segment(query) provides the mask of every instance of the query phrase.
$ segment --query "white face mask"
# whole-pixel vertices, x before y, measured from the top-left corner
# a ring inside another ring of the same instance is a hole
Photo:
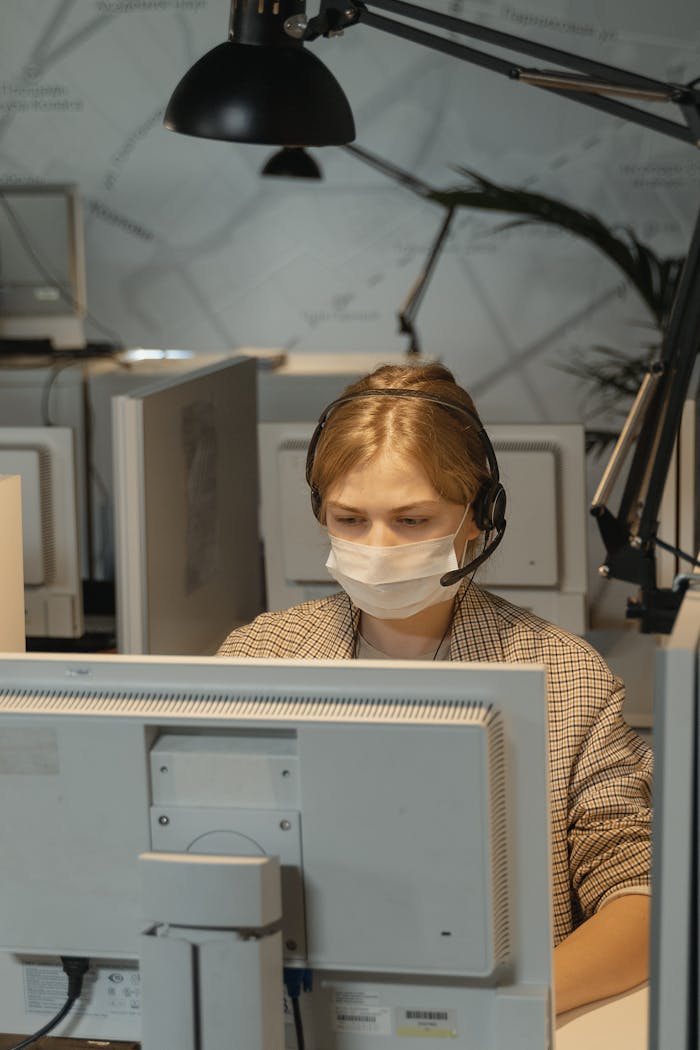
[[[366,613],[379,619],[405,619],[431,606],[452,598],[457,593],[461,581],[446,587],[440,584],[441,576],[459,568],[453,544],[469,510],[468,504],[461,521],[455,532],[444,537],[387,547],[379,547],[348,541],[329,534],[331,549],[326,565],[330,575],[341,585],[355,605]]]

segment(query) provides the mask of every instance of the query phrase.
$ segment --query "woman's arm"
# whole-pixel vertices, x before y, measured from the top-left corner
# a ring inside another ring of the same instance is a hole
[[[557,1014],[625,991],[647,980],[649,965],[649,933],[650,897],[645,894],[627,894],[611,900],[561,942],[554,951],[554,969],[555,1003]]]

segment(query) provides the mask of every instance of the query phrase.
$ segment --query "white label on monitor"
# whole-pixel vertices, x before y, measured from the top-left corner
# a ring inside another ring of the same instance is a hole
[[[110,966],[96,966],[90,968],[84,979],[83,990],[77,1011],[80,1015],[95,1016],[140,1014],[140,972],[134,967]],[[56,1014],[65,1003],[67,994],[67,977],[61,965],[23,963],[25,1005],[27,1012]]]
[[[457,1023],[457,1014],[455,1010],[429,1008],[421,1009],[415,1007],[408,1009],[400,1009],[396,1011],[396,1035],[404,1037],[456,1038],[458,1034]]]
[[[391,1035],[392,1027],[392,1014],[391,1007],[382,1006],[378,995],[361,991],[346,991],[335,989],[334,994],[334,1027],[336,1031],[363,1033],[378,1035]]]

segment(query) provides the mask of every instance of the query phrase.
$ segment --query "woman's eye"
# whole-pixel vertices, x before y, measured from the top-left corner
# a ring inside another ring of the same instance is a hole
[[[409,517],[406,517],[398,519],[399,524],[408,527],[415,527],[420,526],[426,524],[427,519],[423,518]]]
[[[350,526],[355,525],[362,523],[362,519],[358,517],[338,517],[336,516],[335,520],[338,525],[346,526]]]

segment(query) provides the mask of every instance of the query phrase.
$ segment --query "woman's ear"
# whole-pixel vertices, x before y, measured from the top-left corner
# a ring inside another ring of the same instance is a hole
[[[476,524],[471,506],[470,505],[463,523],[456,537],[456,546],[460,547],[465,543],[475,540],[480,534],[480,530]]]

